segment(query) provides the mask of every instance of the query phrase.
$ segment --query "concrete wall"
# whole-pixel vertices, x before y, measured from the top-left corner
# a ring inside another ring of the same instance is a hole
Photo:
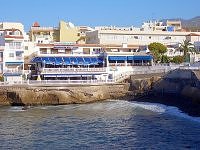
[[[80,37],[79,35],[78,37],[79,29],[76,27],[71,27],[68,25],[69,24],[63,21],[60,21],[59,26],[60,30],[59,34],[60,38],[59,41],[62,42],[76,42]]]

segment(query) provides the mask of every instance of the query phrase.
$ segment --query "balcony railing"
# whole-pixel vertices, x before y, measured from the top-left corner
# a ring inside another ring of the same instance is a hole
[[[9,49],[23,49],[23,47],[21,46],[9,46]]]
[[[56,73],[62,74],[66,73],[70,73],[74,74],[81,73],[85,73],[83,72],[87,73],[90,72],[88,73],[99,72],[106,72],[106,68],[43,68],[42,70],[42,74],[53,73],[51,74]]]
[[[15,69],[6,69],[2,71],[4,72],[2,73],[6,73],[17,74],[22,74],[23,72],[23,70]]]

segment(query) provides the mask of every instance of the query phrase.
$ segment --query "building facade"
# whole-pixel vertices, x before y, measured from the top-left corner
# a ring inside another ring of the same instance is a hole
[[[4,78],[4,81],[11,83],[20,82],[22,82],[22,78],[24,67],[24,54],[23,45],[24,41],[23,32],[18,29],[6,29],[0,31],[0,44],[1,50],[0,54],[1,58],[1,72]]]
[[[186,36],[190,33],[186,32],[179,32],[159,31],[145,31],[133,30],[129,31],[125,30],[116,30],[112,28],[110,29],[103,29],[90,32],[87,32],[87,38],[86,43],[91,44],[97,43],[100,44],[121,44],[126,43],[129,45],[136,45],[140,46],[145,45],[149,45],[150,43],[157,42],[161,43],[165,45],[169,45],[173,44],[182,43],[185,39],[186,41]]]

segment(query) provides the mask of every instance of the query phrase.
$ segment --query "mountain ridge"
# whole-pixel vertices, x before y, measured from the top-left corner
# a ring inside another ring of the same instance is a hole
[[[195,31],[200,30],[200,16],[195,16],[197,17],[194,17],[190,19],[175,18],[173,19],[164,19],[161,21],[166,22],[168,20],[177,20],[181,21],[182,27],[182,28],[187,29],[193,31]]]

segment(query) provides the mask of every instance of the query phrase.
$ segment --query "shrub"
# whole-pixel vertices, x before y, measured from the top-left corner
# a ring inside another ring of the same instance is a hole
[[[184,56],[177,56],[173,57],[174,58],[170,61],[177,64],[179,64],[184,62]]]

